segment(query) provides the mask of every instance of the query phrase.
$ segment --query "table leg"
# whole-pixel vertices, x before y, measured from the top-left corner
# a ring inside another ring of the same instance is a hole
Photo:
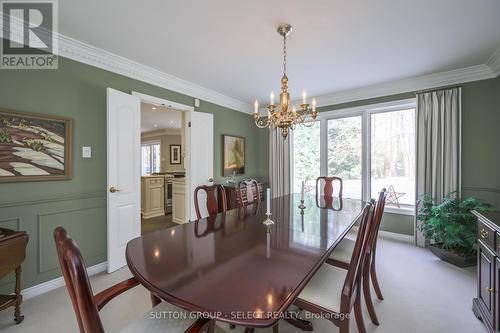
[[[247,327],[247,329],[246,327],[244,333],[253,333],[256,331],[254,330],[256,329],[252,328]]]
[[[154,307],[159,304],[161,303],[161,299],[152,293],[150,293],[151,303],[152,303],[152,307]]]
[[[20,310],[20,306],[22,302],[21,287],[21,265],[20,265],[16,268],[15,273],[16,280],[15,285],[15,291],[16,299],[14,317],[15,323],[17,324],[21,323],[24,319],[24,318],[23,314],[22,316]]]
[[[285,319],[287,322],[293,326],[298,328],[304,331],[313,331],[313,326],[311,322],[295,317],[287,316],[286,315]]]

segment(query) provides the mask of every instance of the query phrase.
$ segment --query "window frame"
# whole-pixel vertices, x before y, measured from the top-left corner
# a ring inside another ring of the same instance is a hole
[[[143,173],[142,164],[142,148],[147,146],[150,150],[150,154],[149,163],[150,170],[153,170],[153,150],[152,146],[157,145],[159,146],[160,156],[160,168],[159,172],[161,172],[161,141],[159,140],[153,140],[151,141],[142,142],[141,145],[141,176],[145,176],[148,174],[144,175]],[[153,174],[153,172],[152,171],[149,175]]]
[[[406,109],[416,109],[416,98],[410,98],[401,100],[365,105],[348,108],[327,110],[323,112],[319,112],[317,118],[320,122],[320,171],[322,175],[327,174],[327,167],[328,141],[327,137],[328,121],[334,119],[361,116],[362,154],[362,159],[361,163],[362,173],[362,200],[367,201],[371,200],[371,115],[379,113],[398,111]],[[406,215],[415,215],[415,205],[401,204],[401,208],[393,207],[385,207],[385,212]],[[416,122],[416,111],[415,113],[415,124]]]

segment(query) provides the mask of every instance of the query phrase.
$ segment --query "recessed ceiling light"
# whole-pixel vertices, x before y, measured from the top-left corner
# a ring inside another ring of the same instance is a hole
[[[157,124],[152,125],[156,128],[157,126]]]
[[[155,108],[153,105],[152,110],[156,110],[156,106]]]
[[[173,122],[175,121],[170,121],[171,124],[175,123]]]

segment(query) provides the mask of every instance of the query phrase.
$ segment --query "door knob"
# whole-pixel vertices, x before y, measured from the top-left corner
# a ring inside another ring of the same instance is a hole
[[[120,190],[112,186],[112,188],[111,186],[109,190],[112,194],[113,193],[120,191]]]
[[[211,177],[207,180],[211,183],[214,181],[212,177]]]

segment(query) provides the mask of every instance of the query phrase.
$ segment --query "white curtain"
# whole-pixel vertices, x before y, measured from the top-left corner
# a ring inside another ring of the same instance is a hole
[[[291,185],[291,133],[289,133],[288,137],[284,140],[280,129],[272,130],[271,128],[269,138],[270,138],[269,161],[269,168],[271,195],[273,198],[285,195],[290,193]]]
[[[433,197],[440,203],[444,195],[454,191],[460,195],[461,183],[461,87],[419,93],[417,95],[416,132],[416,188],[417,198],[424,194]],[[415,228],[415,241],[418,246],[425,246],[425,240],[421,232]],[[415,227],[419,224],[415,217]]]

